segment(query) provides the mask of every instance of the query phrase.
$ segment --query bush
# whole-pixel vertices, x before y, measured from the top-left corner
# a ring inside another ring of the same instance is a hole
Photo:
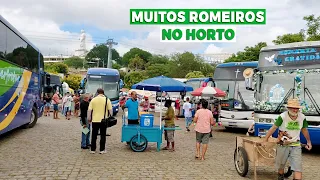
[[[138,72],[133,72],[129,73],[126,75],[125,75],[124,79],[125,87],[130,88],[131,88],[131,86],[137,83],[138,83],[143,80],[148,78],[149,77],[145,76],[145,73],[141,71],[136,71]]]
[[[62,80],[65,82],[69,85],[69,87],[75,90],[79,89],[81,80],[82,80],[82,76],[77,74],[72,74],[70,75],[69,75],[65,78]]]
[[[66,64],[62,63],[46,63],[44,64],[45,68],[45,71],[51,73],[64,73],[64,74],[68,73],[68,66]]]

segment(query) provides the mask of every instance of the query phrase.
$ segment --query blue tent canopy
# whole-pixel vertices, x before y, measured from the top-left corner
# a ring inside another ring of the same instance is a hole
[[[184,92],[193,91],[193,88],[190,86],[186,85],[186,84],[174,79],[164,76],[157,76],[159,77],[150,78],[143,81],[139,83],[135,84],[130,88],[135,89],[136,89],[152,91],[163,92],[161,91],[170,92]]]

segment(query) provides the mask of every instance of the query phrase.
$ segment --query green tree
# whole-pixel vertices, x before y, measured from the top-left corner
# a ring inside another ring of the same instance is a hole
[[[75,90],[78,89],[79,89],[81,80],[82,78],[82,76],[77,74],[72,74],[68,75],[65,79],[64,77],[63,81],[64,82],[68,83],[69,87]]]
[[[192,71],[194,72],[190,72],[184,77],[188,79],[193,78],[198,78],[205,77],[201,71]]]
[[[147,51],[142,50],[142,49],[137,48],[133,48],[131,49],[123,55],[122,62],[121,64],[125,66],[128,66],[129,64],[131,59],[136,57],[137,54],[141,59],[143,59],[145,63],[147,63],[149,58],[152,57],[152,54]]]
[[[185,78],[185,77],[189,72],[196,71],[200,71],[201,68],[203,63],[204,63],[203,59],[202,59],[190,52],[185,52],[183,53],[177,53],[172,56],[171,60],[168,64],[168,68],[170,69],[169,75],[170,77],[179,78]]]
[[[120,79],[124,80],[125,77],[127,73],[123,71],[119,71],[120,75]]]
[[[214,69],[215,71],[215,66],[213,66],[208,63],[203,62],[201,65],[201,66],[200,70],[205,77],[213,77]]]
[[[107,67],[108,61],[108,47],[103,44],[97,44],[99,45],[95,45],[86,56],[85,59],[89,62],[97,62],[97,59],[99,62],[99,67],[102,67],[104,61],[104,67]],[[119,53],[114,49],[111,50],[112,54],[112,60],[116,60],[117,62],[121,59]]]
[[[301,42],[305,40],[305,36],[303,31],[298,32],[300,33],[292,33],[286,34],[279,36],[277,36],[277,39],[272,41],[273,43],[277,45],[282,44],[298,42]]]
[[[64,74],[68,73],[68,66],[66,64],[62,63],[54,63],[54,65],[53,65],[56,72],[60,73],[64,73]]]
[[[307,36],[307,41],[319,41],[320,39],[320,16],[316,17],[315,16],[313,13],[312,15],[306,16],[302,19],[306,21],[307,21],[307,27],[306,33],[308,37]]]
[[[72,67],[76,69],[81,68],[82,68],[84,64],[86,69],[88,67],[87,62],[85,59],[81,59],[80,57],[74,56],[75,57],[71,57],[65,60],[64,62],[67,66],[68,64],[68,67]]]
[[[45,71],[51,73],[64,73],[64,74],[68,73],[68,66],[66,64],[62,63],[45,63],[44,66]]]
[[[130,59],[130,63],[129,63],[128,67],[133,70],[142,70],[144,66],[144,60],[141,58],[140,57],[137,53],[134,58]]]
[[[132,85],[140,82],[143,80],[149,78],[146,76],[145,75],[143,71],[138,71],[140,72],[135,72],[127,73],[129,74],[125,75],[124,80],[125,85],[127,88],[131,88]]]
[[[113,69],[118,69],[118,71],[121,67],[122,66],[117,63],[113,63],[112,66]]]
[[[268,46],[266,42],[259,42],[259,43],[252,47],[246,46],[244,50],[245,51],[238,51],[236,55],[234,54],[230,57],[223,62],[241,62],[254,61],[258,61],[261,48]]]
[[[151,65],[147,67],[146,72],[147,76],[150,77],[154,77],[162,75],[166,76],[170,75],[169,74],[168,64],[151,64]]]

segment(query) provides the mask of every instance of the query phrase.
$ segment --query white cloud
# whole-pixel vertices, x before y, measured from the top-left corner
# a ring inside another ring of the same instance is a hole
[[[26,15],[21,9],[17,9],[13,11],[9,9],[0,9],[1,14],[6,19],[19,31],[30,41],[37,47],[39,48],[43,55],[73,55],[76,49],[80,49],[80,33],[71,33],[66,31],[62,31],[59,27],[57,23],[47,19],[43,19],[40,17],[35,19]],[[94,44],[92,41],[92,37],[88,33],[86,37],[87,43],[86,42],[87,49],[91,49]]]
[[[26,36],[46,54],[49,52],[60,54],[65,54],[68,48],[69,53],[79,47],[78,37],[78,33],[65,32],[60,29],[61,25],[68,23],[91,25],[104,30],[128,30],[139,33],[146,32],[150,34],[145,38],[138,37],[131,40],[124,36],[122,39],[114,39],[120,44],[114,47],[122,54],[135,46],[157,53],[161,53],[168,54],[174,52],[192,51],[196,53],[200,51],[209,53],[216,52],[236,52],[243,49],[246,46],[252,46],[262,41],[272,44],[272,40],[284,33],[295,33],[306,26],[302,16],[313,14],[319,15],[320,0],[310,0],[306,1],[300,0],[271,0],[267,1],[245,0],[242,1],[236,0],[223,1],[219,0],[177,0],[173,1],[165,0],[160,1],[140,0],[77,0],[33,0],[32,2],[23,0],[15,0],[0,4],[0,13],[20,31],[25,32]],[[207,45],[199,43],[160,43],[159,38],[160,34],[158,28],[154,26],[130,26],[129,17],[130,8],[263,8],[267,10],[267,25],[259,26],[245,26],[239,25],[237,28],[237,43],[223,44],[222,49],[218,47],[218,43]],[[87,33],[87,48],[93,47],[92,37]]]
[[[209,44],[211,45],[207,45],[209,46],[205,49],[204,54],[209,54],[222,53],[223,49],[223,48],[218,47],[213,44]]]

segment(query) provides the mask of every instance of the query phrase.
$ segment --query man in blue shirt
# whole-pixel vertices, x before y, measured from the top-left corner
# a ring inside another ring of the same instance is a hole
[[[131,99],[128,99],[126,102],[122,107],[124,110],[124,108],[128,108],[128,124],[139,124],[139,109],[138,111],[139,104],[137,98],[137,93],[134,91],[132,91],[131,94]]]

